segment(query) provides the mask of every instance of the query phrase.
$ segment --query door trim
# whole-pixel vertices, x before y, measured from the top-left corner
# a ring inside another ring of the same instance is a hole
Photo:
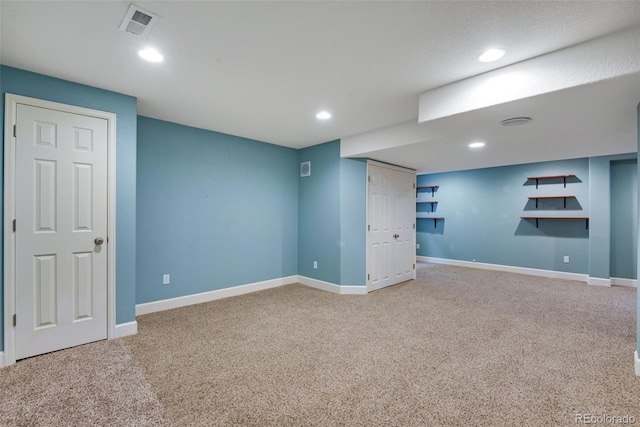
[[[386,168],[396,171],[413,174],[413,183],[416,184],[417,175],[416,170],[393,165],[372,160],[367,160],[367,173],[365,207],[366,205],[366,225],[367,229],[365,231],[366,237],[365,242],[366,248],[365,252],[366,262],[366,274],[365,276],[366,292],[371,292],[371,286],[369,277],[369,273],[372,269],[369,253],[370,235],[368,228],[370,223],[369,214],[370,216],[369,207],[369,167],[374,166]],[[415,261],[415,253],[416,227],[413,231],[414,253],[414,263]],[[415,268],[413,274],[413,279],[417,278]]]
[[[13,316],[15,312],[15,298],[16,292],[15,273],[15,234],[12,228],[12,222],[15,218],[16,190],[15,168],[16,156],[16,139],[13,133],[13,128],[17,121],[17,106],[20,104],[98,118],[107,120],[107,277],[107,338],[112,339],[116,337],[116,312],[115,308],[116,270],[116,120],[116,114],[112,113],[6,93],[5,99],[4,160],[4,239],[3,251],[4,269],[3,273],[4,287],[4,366],[15,364],[15,329],[13,325]]]

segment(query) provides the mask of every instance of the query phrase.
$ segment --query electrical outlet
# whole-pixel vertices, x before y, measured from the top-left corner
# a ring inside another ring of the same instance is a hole
[[[313,267],[314,269],[318,269],[318,266],[317,261],[314,261],[313,263]]]
[[[416,244],[416,248],[419,249],[420,249],[420,244],[418,244],[420,243]]]
[[[170,274],[164,274],[163,277],[163,285],[167,285],[170,284]]]
[[[569,256],[564,256],[563,261],[563,262],[568,264],[570,261],[570,260]]]

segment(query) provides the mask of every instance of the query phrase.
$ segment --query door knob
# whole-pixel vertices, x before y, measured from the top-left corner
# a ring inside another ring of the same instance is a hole
[[[103,237],[97,237],[96,239],[95,237],[94,243],[97,245],[101,245],[105,242],[104,241]]]
[[[394,239],[398,239],[399,238],[399,234],[395,234],[393,235]]]

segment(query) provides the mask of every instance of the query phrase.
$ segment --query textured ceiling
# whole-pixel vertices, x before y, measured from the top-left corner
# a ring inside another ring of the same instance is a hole
[[[117,30],[130,2],[118,1],[61,2],[4,1],[0,2],[1,24],[1,63],[138,97],[138,114],[291,147],[304,147],[412,120],[418,118],[418,96],[421,92],[640,24],[640,2],[479,2],[304,2],[204,2],[164,1],[135,3],[162,17],[147,40]],[[507,49],[507,56],[493,64],[482,64],[476,58],[484,49],[495,46]],[[154,45],[166,56],[162,64],[145,63],[137,57],[138,49]],[[322,108],[333,112],[332,120],[317,122],[314,114]],[[485,125],[480,121],[473,124],[480,132]],[[471,123],[460,122],[453,127],[470,127]]]

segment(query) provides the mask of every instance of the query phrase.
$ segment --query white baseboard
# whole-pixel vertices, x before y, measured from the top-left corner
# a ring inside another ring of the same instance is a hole
[[[5,367],[4,358],[4,352],[1,352],[0,350],[0,368],[1,368]]]
[[[296,283],[298,276],[292,276],[237,286],[201,293],[146,303],[136,304],[136,316],[166,310],[183,307],[186,306],[249,293],[281,286],[288,284]]]
[[[307,277],[298,275],[297,277],[297,281],[302,284],[311,287],[325,291],[340,294],[340,286],[336,284]]]
[[[622,286],[633,287],[637,288],[637,280],[635,279],[619,278],[612,277],[611,280],[611,284],[617,286]]]
[[[139,304],[136,305],[136,316],[162,311],[215,300],[249,293],[295,283],[299,283],[329,292],[340,294],[362,295],[367,294],[366,286],[343,286],[306,277],[294,275],[282,278],[211,291],[192,295]],[[130,322],[136,325],[125,324],[121,325],[116,325],[116,337],[129,335],[137,333],[137,322]],[[121,326],[126,327],[122,332],[117,329]]]
[[[311,278],[304,276],[298,276],[298,282],[307,286],[333,293],[341,294],[346,295],[366,295],[367,291],[366,286],[343,286],[332,283]]]
[[[346,286],[342,285],[344,286],[340,286],[340,294],[347,295],[365,295],[368,293],[366,287],[367,286]]]
[[[634,353],[634,362],[635,374],[638,376],[640,376],[640,360],[637,349]]]
[[[542,277],[563,279],[576,281],[587,282],[589,279],[588,275],[584,274],[555,271],[512,266],[484,263],[456,260],[431,257],[418,256],[415,258],[419,261],[440,264],[480,269],[500,271],[514,273],[530,275]]]
[[[609,278],[603,278],[589,277],[587,283],[590,285],[601,286],[610,287],[612,283],[611,279]]]
[[[137,321],[130,322],[121,324],[117,324],[115,328],[115,338],[119,338],[131,335],[137,334]]]
[[[603,286],[609,287],[613,285],[618,286],[638,287],[636,279],[616,278],[613,277],[608,279],[591,277],[585,274],[562,272],[555,271],[520,267],[485,263],[474,262],[431,257],[417,256],[415,260],[419,261],[447,265],[498,271],[530,275],[551,278],[556,278],[584,282],[590,285]]]

